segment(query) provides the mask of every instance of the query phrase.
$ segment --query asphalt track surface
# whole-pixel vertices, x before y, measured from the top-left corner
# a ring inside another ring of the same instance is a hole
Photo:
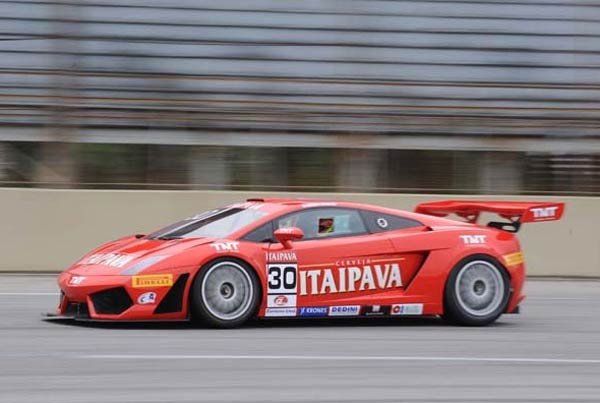
[[[0,402],[14,403],[159,402],[400,402],[600,402],[600,281],[530,281],[527,285],[528,298],[520,315],[504,315],[496,325],[484,328],[453,327],[435,319],[352,320],[334,321],[260,321],[236,330],[210,330],[187,324],[145,325],[78,325],[41,321],[41,313],[53,310],[58,300],[54,277],[3,275],[0,279]]]

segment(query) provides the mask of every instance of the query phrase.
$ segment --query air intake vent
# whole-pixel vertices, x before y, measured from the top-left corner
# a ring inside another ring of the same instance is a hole
[[[120,314],[133,305],[133,303],[127,292],[123,287],[119,287],[102,291],[91,295],[95,311],[99,314]]]
[[[189,274],[182,274],[177,280],[158,306],[153,313],[157,314],[166,313],[181,312],[183,305],[183,296],[186,284]]]

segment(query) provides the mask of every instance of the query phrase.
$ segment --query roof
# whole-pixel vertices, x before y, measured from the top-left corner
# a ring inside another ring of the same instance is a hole
[[[307,198],[249,198],[245,201],[250,202],[258,202],[280,204],[295,204],[316,202],[320,203],[325,202],[337,203],[337,201],[327,199]]]

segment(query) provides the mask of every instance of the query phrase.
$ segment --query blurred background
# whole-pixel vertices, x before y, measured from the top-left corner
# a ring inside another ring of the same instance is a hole
[[[223,402],[478,402],[598,402],[600,393],[600,282],[600,219],[600,0],[13,0],[0,2],[0,401],[18,403],[214,401]],[[147,233],[200,212],[253,197],[275,197],[292,195],[347,200],[409,210],[419,203],[442,199],[474,198],[566,202],[566,211],[562,221],[525,225],[519,234],[529,276],[543,276],[545,281],[528,281],[522,315],[506,315],[496,327],[473,329],[445,326],[429,320],[375,325],[258,325],[228,333],[190,328],[56,326],[39,321],[39,313],[53,311],[58,300],[55,276],[95,247],[128,234]],[[353,361],[321,360],[339,355]],[[581,278],[577,283],[547,279]]]
[[[86,1],[0,1],[0,186],[9,187],[341,191],[401,193],[535,194],[599,195],[600,187],[600,2],[584,0],[440,1],[338,0],[171,0],[94,0]]]

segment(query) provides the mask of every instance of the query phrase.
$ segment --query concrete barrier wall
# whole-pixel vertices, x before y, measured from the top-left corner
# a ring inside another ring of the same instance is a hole
[[[419,202],[462,197],[453,195],[337,194],[210,191],[142,191],[18,189],[2,188],[0,192],[0,271],[61,271],[86,252],[104,242],[132,233],[145,233],[174,221],[208,209],[253,197],[273,197],[290,196],[339,199],[376,204],[396,208],[410,210]],[[477,198],[495,199],[565,201],[567,205],[565,214],[561,222],[528,224],[521,229],[520,236],[528,264],[528,274],[540,276],[571,276],[600,277],[600,198],[568,197],[532,197],[494,196]]]

